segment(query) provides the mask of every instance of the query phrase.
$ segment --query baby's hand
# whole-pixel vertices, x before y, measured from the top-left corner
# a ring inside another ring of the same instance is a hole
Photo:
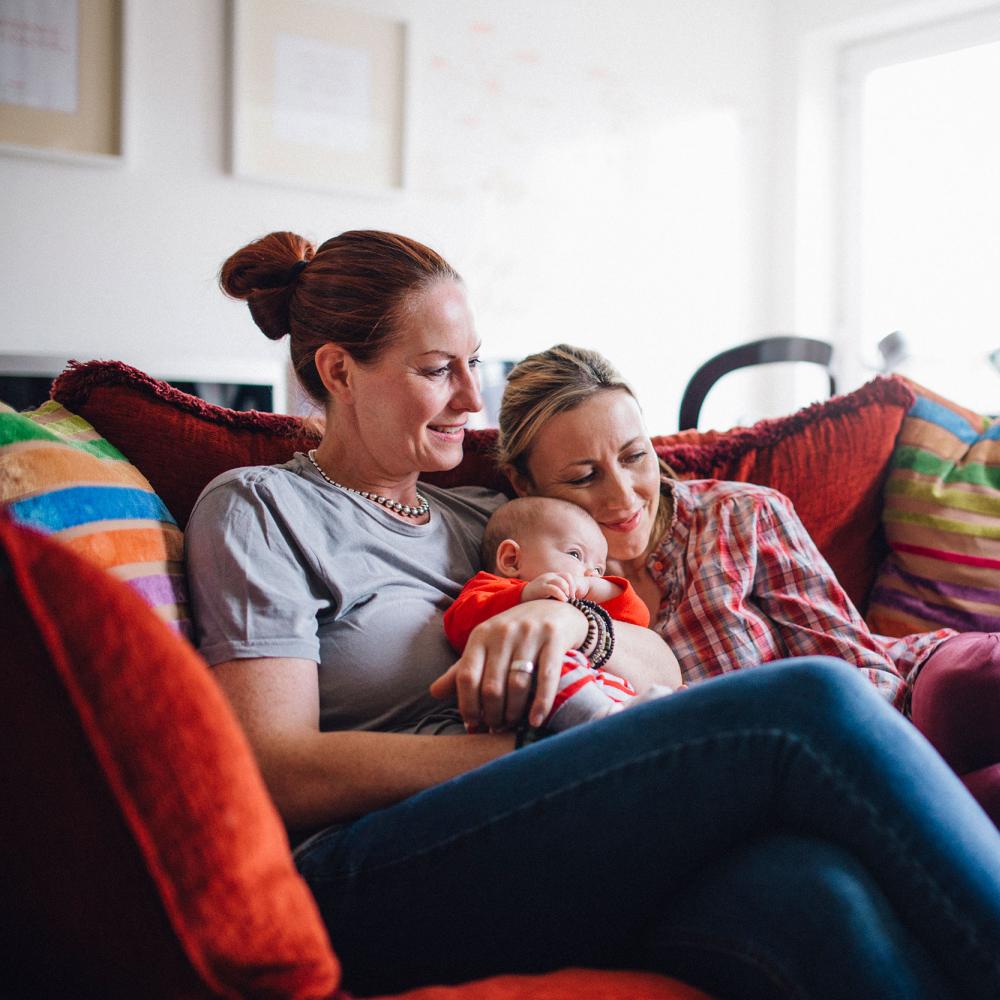
[[[628,708],[638,706],[660,698],[668,696],[687,689],[689,685],[682,683],[676,689],[666,685],[653,685],[640,695],[637,696],[624,703],[624,707]]]
[[[624,588],[601,577],[592,576],[577,579],[577,587],[575,595],[577,599],[587,599],[599,604],[603,604],[622,595]]]
[[[633,707],[674,694],[676,690],[666,685],[653,685],[641,694],[630,700],[625,707]],[[682,685],[677,690],[681,690],[687,686]]]
[[[520,602],[545,599],[553,599],[565,602],[575,595],[577,584],[577,579],[567,574],[550,572],[541,574],[526,584],[521,593]]]

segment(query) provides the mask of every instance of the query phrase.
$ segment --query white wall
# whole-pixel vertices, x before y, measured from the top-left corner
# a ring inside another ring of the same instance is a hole
[[[205,374],[275,369],[285,352],[255,331],[244,306],[224,300],[213,279],[222,260],[244,242],[275,228],[292,229],[319,240],[352,227],[386,228],[412,234],[439,249],[467,276],[488,356],[518,356],[562,339],[604,348],[641,390],[653,432],[673,430],[679,397],[689,374],[707,355],[773,326],[771,187],[773,0],[343,0],[342,5],[405,18],[411,26],[409,187],[402,195],[381,197],[311,192],[235,179],[227,174],[226,8],[222,0],[126,0],[127,163],[114,169],[4,156],[0,160],[5,238],[0,253],[4,282],[2,351],[121,359],[150,371]]]

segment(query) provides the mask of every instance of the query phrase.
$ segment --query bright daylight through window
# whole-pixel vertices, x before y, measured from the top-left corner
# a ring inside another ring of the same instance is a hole
[[[938,391],[991,413],[1000,412],[1000,369],[989,358],[1000,346],[1000,40],[877,68],[860,78],[860,203],[856,209],[859,266],[854,306],[865,355],[877,357],[876,343],[893,331],[899,331],[893,367]]]

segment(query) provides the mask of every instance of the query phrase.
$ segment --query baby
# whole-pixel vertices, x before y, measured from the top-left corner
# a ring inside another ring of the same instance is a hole
[[[483,543],[483,560],[487,570],[470,579],[443,618],[446,634],[452,645],[461,653],[474,626],[523,601],[585,599],[601,605],[616,620],[648,627],[649,612],[625,578],[603,576],[608,545],[597,523],[583,509],[567,501],[549,498],[528,497],[513,500],[498,508],[487,523]],[[619,711],[636,698],[636,691],[626,679],[592,667],[587,659],[575,649],[566,653],[555,701],[543,727],[557,732]],[[658,687],[642,698],[670,693],[670,688]]]

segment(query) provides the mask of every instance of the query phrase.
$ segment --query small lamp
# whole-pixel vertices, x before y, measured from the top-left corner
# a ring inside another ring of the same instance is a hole
[[[909,347],[902,331],[897,330],[890,333],[878,342],[877,349],[882,359],[881,372],[888,373],[894,370],[904,361],[910,357]]]

